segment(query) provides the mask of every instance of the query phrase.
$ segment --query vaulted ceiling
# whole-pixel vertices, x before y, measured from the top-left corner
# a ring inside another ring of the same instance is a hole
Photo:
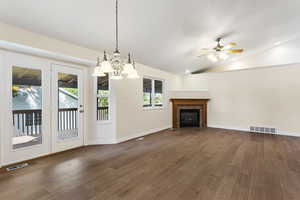
[[[163,0],[120,0],[120,49],[125,56],[128,51],[134,52],[136,59],[141,63],[175,73],[183,73],[187,69],[192,71],[202,68],[224,65],[229,65],[233,62],[258,58],[254,65],[275,65],[285,61],[278,59],[278,51],[276,55],[278,62],[271,58],[266,62],[264,58],[268,57],[265,52],[286,44],[292,45],[293,53],[298,47],[294,43],[300,44],[299,37],[299,16],[300,0]],[[0,21],[11,24],[45,35],[101,51],[105,49],[113,51],[114,47],[114,4],[114,0],[50,0],[46,1],[28,0],[24,1],[16,0],[0,0]],[[199,49],[214,46],[214,40],[220,36],[224,36],[224,41],[229,42],[233,41],[246,50],[244,54],[232,56],[226,63],[213,63],[205,57],[197,58]],[[298,54],[285,60],[300,61]],[[290,52],[285,51],[285,55],[291,55]]]

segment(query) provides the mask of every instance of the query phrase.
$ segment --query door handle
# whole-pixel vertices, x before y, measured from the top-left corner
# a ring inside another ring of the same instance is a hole
[[[78,112],[83,113],[84,113],[84,110],[81,110]]]

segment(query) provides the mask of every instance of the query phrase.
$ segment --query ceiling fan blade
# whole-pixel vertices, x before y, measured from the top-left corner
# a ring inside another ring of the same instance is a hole
[[[200,51],[209,51],[213,49],[205,48],[201,48]]]
[[[235,34],[235,31],[230,31],[223,33],[218,36],[218,38],[224,38],[222,39],[227,38]]]
[[[204,51],[198,51],[198,53],[200,56],[205,55],[213,54],[217,51],[211,49],[209,50],[204,50],[206,51],[202,50]]]
[[[200,52],[199,51],[198,56],[205,56],[213,54],[215,54],[215,51],[210,51],[212,52]]]
[[[208,67],[204,68],[191,72],[191,74],[198,74],[207,72],[207,71],[211,68]]]
[[[237,43],[231,42],[229,43],[225,46],[224,45],[224,49],[228,50],[226,49],[230,49],[238,44],[235,44]]]
[[[209,52],[216,51],[214,49],[204,48],[203,48],[198,51],[200,52]]]
[[[232,53],[241,53],[245,50],[241,49],[229,49],[224,51],[227,51],[225,52]]]

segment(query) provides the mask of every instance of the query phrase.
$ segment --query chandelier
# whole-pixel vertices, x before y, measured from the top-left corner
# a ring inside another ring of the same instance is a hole
[[[107,75],[105,74],[110,74],[111,79],[118,80],[122,79],[126,77],[130,79],[135,79],[139,78],[135,65],[135,62],[133,58],[133,55],[129,53],[128,55],[128,59],[129,60],[125,61],[121,58],[121,55],[119,49],[119,40],[118,19],[118,0],[116,0],[116,47],[114,52],[112,56],[109,58],[106,52],[107,51],[104,51],[103,60],[104,61],[100,62],[100,58],[98,56],[97,63],[97,64],[94,70],[93,76],[95,76],[102,77]]]

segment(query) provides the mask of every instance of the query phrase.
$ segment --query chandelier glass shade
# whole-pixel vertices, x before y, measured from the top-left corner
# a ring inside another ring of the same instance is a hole
[[[101,66],[99,65],[101,65],[99,57],[97,60],[97,64],[95,68],[94,67],[94,71],[92,75],[95,76],[99,77],[103,77],[106,76],[104,72],[102,70]]]
[[[109,73],[113,72],[113,69],[111,63],[108,61],[107,56],[105,51],[104,50],[104,55],[103,60],[100,67],[101,67],[102,72],[105,73]]]
[[[122,73],[123,74],[129,75],[135,72],[135,70],[133,66],[133,64],[131,60],[131,56],[129,52],[128,57],[128,62],[124,65]]]
[[[103,60],[100,64],[100,61],[98,57],[96,68],[94,70],[93,76],[105,76],[106,72],[110,74],[111,79],[115,80],[119,80],[124,78],[125,77],[132,79],[134,79],[139,78],[138,73],[132,61],[132,57],[130,53],[128,55],[128,60],[126,63],[122,58],[119,50],[119,46],[118,37],[119,39],[118,32],[118,0],[116,0],[116,48],[110,59],[109,59],[107,53],[106,55],[106,51],[104,51]]]
[[[134,59],[132,65],[132,71],[130,68],[130,72],[127,77],[130,79],[137,79],[141,77],[138,75],[135,65],[136,67]]]

